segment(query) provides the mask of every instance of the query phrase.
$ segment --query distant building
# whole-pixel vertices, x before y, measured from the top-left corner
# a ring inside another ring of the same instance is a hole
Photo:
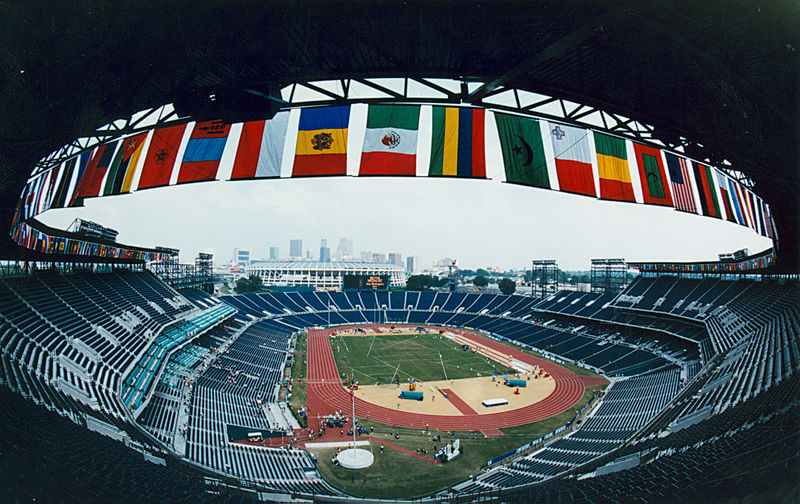
[[[373,259],[373,255],[371,251],[361,251],[361,260],[364,262],[371,262]]]
[[[355,261],[336,261],[330,262],[308,261],[267,261],[257,263],[247,268],[245,276],[253,274],[258,275],[266,286],[305,287],[313,287],[317,289],[342,289],[344,275],[384,275],[389,276],[391,288],[404,287],[406,282],[406,275],[404,269],[391,264]]]
[[[321,242],[319,256],[319,261],[323,263],[330,263],[331,261],[330,249],[327,245],[327,239],[321,239]]]
[[[386,255],[381,253],[373,253],[372,256],[372,261],[374,262],[383,263],[387,262]]]
[[[336,256],[341,259],[345,260],[349,260],[353,258],[353,240],[349,238],[340,238],[339,243],[336,250]]]
[[[269,260],[277,260],[280,258],[279,255],[279,247],[270,247],[269,250],[269,254],[268,256]]]
[[[245,266],[248,266],[250,263],[250,251],[246,249],[236,248],[233,254],[233,263]]]
[[[303,256],[303,245],[301,239],[294,239],[290,241],[290,251],[289,256],[293,259],[301,259]]]
[[[412,275],[419,274],[421,265],[420,262],[420,258],[417,256],[408,256],[406,259],[406,270],[407,274]]]
[[[398,253],[389,253],[388,256],[388,262],[397,266],[401,266],[402,268],[402,254]]]

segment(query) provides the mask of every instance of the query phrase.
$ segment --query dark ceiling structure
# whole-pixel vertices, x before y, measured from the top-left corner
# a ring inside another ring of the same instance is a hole
[[[275,107],[275,102],[254,100],[252,96],[270,95],[291,82],[358,77],[443,77],[488,83],[453,99],[477,105],[498,86],[511,86],[574,100],[653,125],[658,136],[669,142],[685,136],[703,147],[689,146],[687,155],[717,163],[726,159],[755,182],[754,190],[771,205],[780,236],[777,272],[800,272],[800,29],[800,3],[795,0],[686,2],[682,1],[535,1],[519,2],[469,1],[387,2],[130,1],[87,0],[72,2],[0,2],[0,254],[0,258],[37,258],[11,242],[7,233],[17,198],[35,162],[73,139],[91,134],[100,126],[145,108],[175,102],[190,108],[194,99],[216,91],[243,114],[255,107]]]

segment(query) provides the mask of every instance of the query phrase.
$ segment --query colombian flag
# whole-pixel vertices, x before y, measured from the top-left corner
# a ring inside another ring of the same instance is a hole
[[[485,110],[481,109],[450,107],[432,107],[433,119],[431,155],[429,176],[486,177],[484,141],[484,132]]]
[[[230,125],[223,123],[220,119],[196,124],[186,147],[178,176],[177,183],[181,183],[211,180],[215,179],[219,165],[228,137]]]
[[[626,140],[595,132],[594,136],[598,165],[598,174],[600,181],[600,198],[614,200],[635,202],[635,198],[627,159]]]
[[[348,126],[350,114],[350,106],[309,109],[303,109],[300,116],[296,150],[292,176],[347,175],[346,164]]]

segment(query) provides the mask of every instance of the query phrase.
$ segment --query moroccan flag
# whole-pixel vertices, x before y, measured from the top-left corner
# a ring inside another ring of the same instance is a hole
[[[432,107],[432,138],[429,176],[486,177],[484,132],[485,116],[485,110],[459,107]]]
[[[507,182],[551,189],[544,151],[539,122],[535,120],[499,113],[495,113]]]
[[[416,156],[420,109],[418,105],[369,105],[359,175],[416,175]]]
[[[649,204],[656,204],[668,206],[673,206],[672,199],[661,157],[661,150],[640,144],[634,143],[634,150],[636,155],[643,195],[644,203]]]
[[[700,198],[701,204],[702,214],[718,218],[722,217],[716,191],[715,181],[710,167],[701,164],[693,161],[696,184]]]
[[[126,138],[122,140],[122,147],[118,149],[109,169],[109,174],[104,185],[103,195],[119,194],[122,192],[130,192],[130,185],[147,133],[143,133]]]
[[[679,210],[693,213],[697,213],[696,205],[686,159],[670,153],[665,153],[666,160],[670,178],[673,201],[675,207]]]
[[[350,114],[350,106],[303,109],[300,115],[297,142],[292,176],[346,175],[347,171],[346,164],[348,126]]]
[[[154,130],[141,173],[137,189],[143,189],[168,185],[169,183],[180,145],[186,128],[185,124],[178,125]]]
[[[596,196],[596,193],[591,162],[591,152],[588,139],[588,130],[565,125],[550,124],[550,135],[553,147],[556,168],[560,190],[564,191],[592,196]]]
[[[627,159],[626,141],[622,139],[594,131],[595,148],[597,153],[598,171],[600,182],[600,199],[636,202],[630,175],[630,170]]]
[[[182,183],[211,180],[215,179],[223,152],[228,139],[230,125],[225,123],[221,120],[214,120],[196,124],[185,149],[183,159],[179,169],[177,183]]]
[[[289,117],[289,112],[279,112],[271,120],[244,122],[230,179],[268,178],[280,177],[286,135]]]
[[[71,206],[82,204],[82,199],[88,197],[94,197],[99,196],[103,180],[110,165],[119,141],[115,141],[101,145],[96,148],[83,173],[77,185]]]

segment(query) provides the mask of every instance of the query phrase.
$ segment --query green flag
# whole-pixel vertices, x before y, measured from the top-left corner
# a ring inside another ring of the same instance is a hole
[[[543,147],[543,143],[538,121],[511,115],[495,113],[507,181],[509,182],[551,189]]]

